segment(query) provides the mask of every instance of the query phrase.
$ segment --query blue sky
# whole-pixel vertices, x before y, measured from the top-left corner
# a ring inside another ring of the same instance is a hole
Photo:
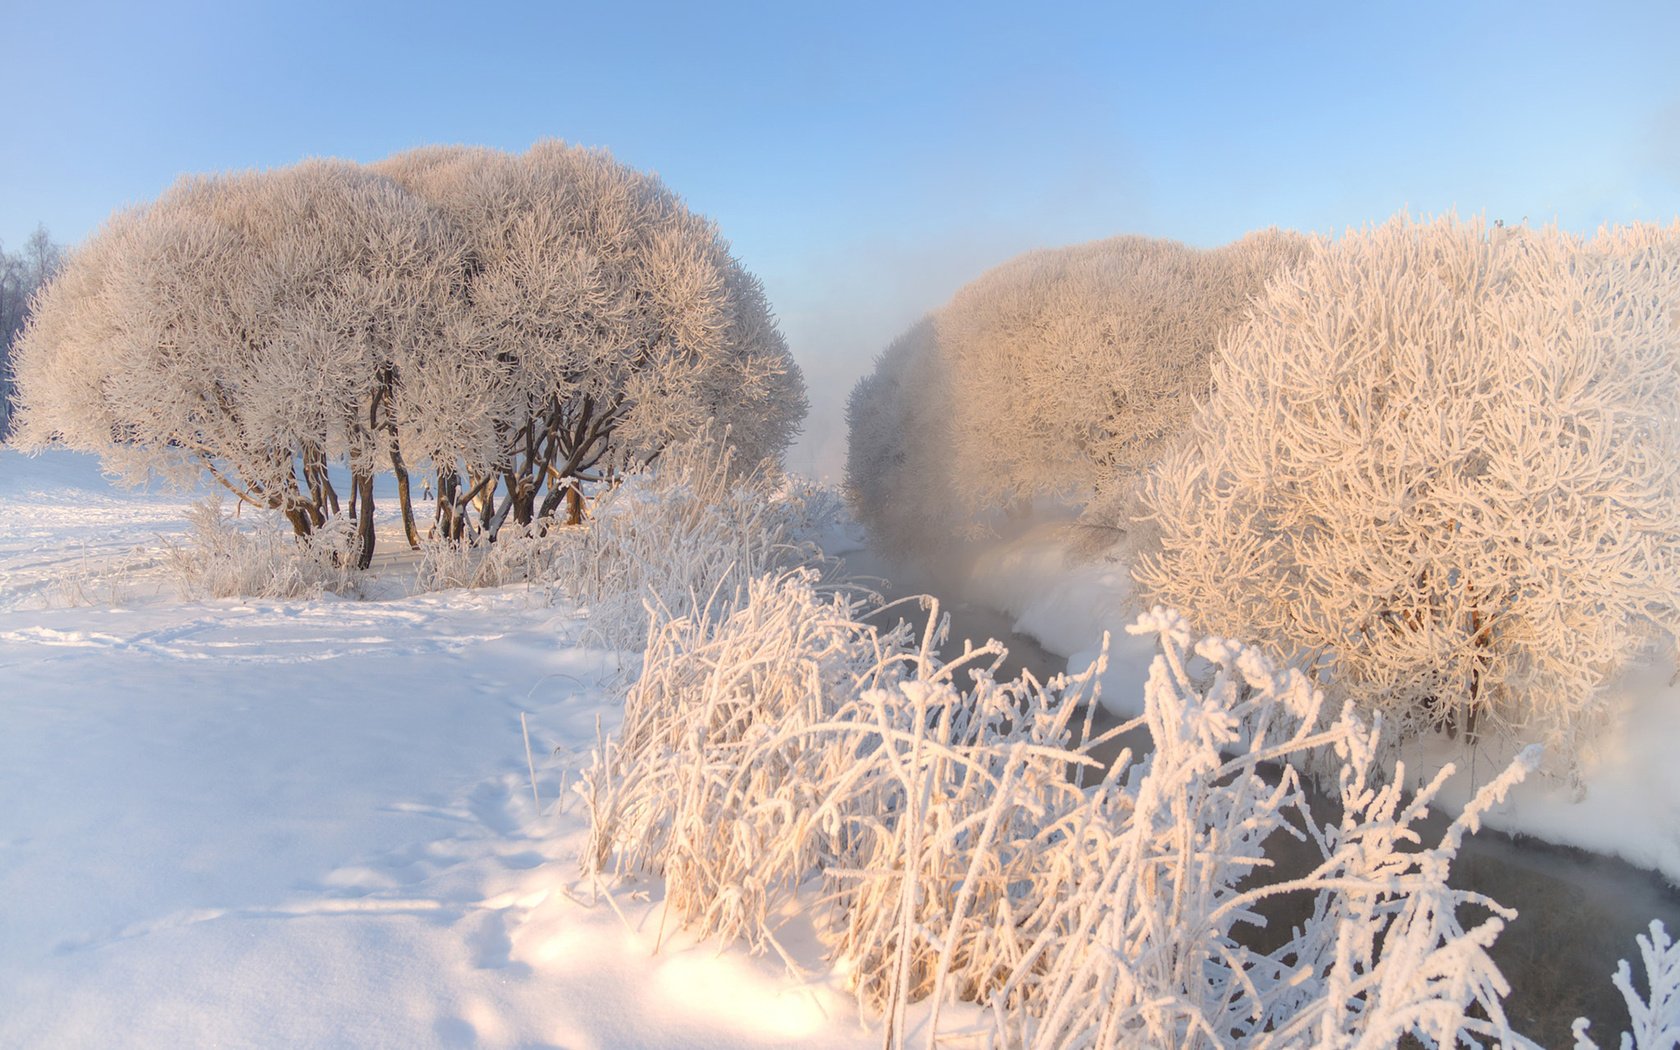
[[[0,0],[0,88],[10,103],[0,127],[0,242],[14,248],[41,221],[63,242],[83,239],[115,208],[155,197],[180,173],[281,165],[315,154],[370,160],[422,143],[465,142],[519,149],[544,136],[611,148],[621,161],[658,172],[697,209],[712,216],[767,287],[818,403],[798,464],[833,471],[840,437],[835,406],[890,338],[984,269],[1026,249],[1136,232],[1213,246],[1269,224],[1334,233],[1395,214],[1457,210],[1589,230],[1603,221],[1668,220],[1680,213],[1680,2],[1323,4],[529,4],[480,10],[466,4],[93,4]]]

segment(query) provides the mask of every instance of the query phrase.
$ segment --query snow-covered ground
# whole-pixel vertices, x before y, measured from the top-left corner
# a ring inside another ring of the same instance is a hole
[[[89,458],[60,453],[29,459],[7,450],[0,457],[0,901],[0,1047],[350,1046],[623,1047],[879,1046],[838,987],[788,978],[779,962],[670,936],[655,955],[659,887],[620,884],[609,899],[578,878],[581,805],[564,806],[566,773],[615,722],[629,657],[586,645],[587,617],[518,587],[355,600],[181,602],[172,595],[160,556],[165,538],[183,533],[193,496],[133,494],[110,488]],[[529,727],[539,808],[527,766],[521,714]]]
[[[1557,777],[1533,776],[1488,816],[1488,826],[1619,857],[1638,867],[1659,871],[1671,882],[1680,885],[1680,723],[1680,692],[1672,653],[1655,654],[1606,689],[1611,716],[1606,730],[1585,749],[1578,786]],[[1104,631],[1110,635],[1109,667],[1103,678],[1103,704],[1126,718],[1142,710],[1142,687],[1153,650],[1124,631],[1137,615],[1128,566],[1121,561],[1075,554],[1080,540],[1068,526],[1048,525],[982,551],[968,575],[967,598],[1015,616],[1015,629],[1038,640],[1046,649],[1067,657],[1072,670],[1087,668],[1101,647]],[[1403,754],[1410,780],[1425,782],[1448,762],[1458,770],[1441,797],[1444,804],[1459,805],[1508,763],[1521,744],[1483,739],[1478,751],[1443,735],[1409,746]]]

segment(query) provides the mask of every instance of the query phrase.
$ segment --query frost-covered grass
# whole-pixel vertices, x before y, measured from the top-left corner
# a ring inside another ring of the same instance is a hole
[[[603,740],[580,786],[592,819],[585,868],[650,872],[663,878],[673,920],[707,936],[733,937],[788,958],[779,934],[794,913],[810,921],[866,1013],[880,1017],[894,1046],[906,1038],[906,1008],[931,1001],[928,1039],[936,1038],[941,1004],[979,1003],[1000,1046],[1388,1046],[1411,1034],[1440,1046],[1495,1038],[1507,1046],[1530,1045],[1508,1026],[1499,1002],[1508,989],[1486,950],[1514,912],[1446,882],[1462,840],[1537,760],[1532,752],[1482,788],[1433,845],[1420,845],[1417,828],[1446,777],[1413,794],[1378,777],[1379,730],[1348,711],[1324,720],[1321,695],[1297,672],[1275,670],[1258,651],[1218,640],[1194,641],[1181,618],[1157,610],[1135,628],[1159,639],[1142,717],[1119,731],[1146,725],[1155,748],[1100,770],[1077,708],[1100,667],[1076,679],[995,681],[995,645],[944,664],[935,653],[936,625],[920,640],[869,623],[867,603],[800,573],[753,580],[736,600],[657,619],[620,734]],[[1316,812],[1288,758],[1328,749],[1340,760],[1336,816]],[[1308,918],[1271,951],[1249,947],[1267,901],[1283,894],[1306,899]],[[1281,835],[1305,842],[1317,860],[1301,875],[1269,877]]]
[[[569,531],[557,548],[552,578],[572,598],[590,609],[592,628],[610,644],[638,650],[648,637],[650,611],[675,618],[728,602],[757,575],[819,560],[816,537],[836,508],[835,498],[783,474],[771,464],[739,464],[735,450],[708,431],[668,448],[653,465],[632,472],[594,502],[588,527]]]
[[[1081,706],[1105,671],[1101,660],[1076,679],[996,681],[996,644],[940,659],[938,613],[919,639],[878,611],[874,600],[805,572],[763,575],[680,611],[655,607],[640,677],[629,689],[621,732],[603,736],[578,786],[591,820],[584,870],[653,875],[665,886],[667,906],[656,940],[679,928],[775,954],[798,970],[791,944],[816,937],[861,1007],[900,1046],[917,1016],[930,1046],[943,1028],[1006,1046],[1392,1046],[1411,1036],[1433,1045],[1533,1045],[1508,1023],[1500,1002],[1510,989],[1487,951],[1515,912],[1447,881],[1464,839],[1538,761],[1532,749],[1482,787],[1426,845],[1420,824],[1451,779],[1443,769],[1418,790],[1380,765],[1382,730],[1346,709],[1330,717],[1321,696],[1298,671],[1274,669],[1258,650],[1215,639],[1195,641],[1182,618],[1158,609],[1135,627],[1156,642],[1139,717],[1113,731],[1147,728],[1155,746],[1101,771]],[[1658,953],[1649,996],[1634,1003],[1635,1046],[1664,1046],[1666,964]],[[1335,797],[1318,808],[1290,761],[1330,755]],[[729,533],[705,534],[719,549],[698,563],[732,565]],[[1289,930],[1260,931],[1283,914],[1302,917]]]
[[[221,496],[214,494],[188,511],[189,531],[185,537],[166,546],[166,563],[175,576],[182,598],[314,598],[326,593],[343,594],[354,590],[359,573],[353,568],[354,525],[338,516],[304,540],[280,530],[276,521],[245,528],[224,512]]]
[[[415,587],[422,590],[499,587],[520,583],[530,583],[545,586],[553,582],[557,552],[569,535],[564,528],[553,524],[534,523],[527,526],[503,526],[494,542],[452,542],[431,535],[421,540]]]
[[[241,517],[226,512],[220,495],[214,492],[188,510],[186,532],[167,538],[162,548],[162,565],[182,599],[260,598],[307,599],[329,594],[355,596],[377,578],[389,585],[392,574],[355,568],[355,522],[339,514],[331,517],[309,537],[296,537],[277,513],[245,509]],[[387,555],[382,570],[394,562],[403,566],[401,589],[408,593],[501,587],[517,583],[544,583],[550,579],[559,532],[514,525],[503,530],[494,543],[450,542],[428,535],[413,554]],[[68,596],[72,604],[92,604],[97,593],[84,585]]]
[[[1642,1050],[1680,1046],[1680,945],[1674,942],[1660,922],[1652,921],[1648,935],[1640,935],[1637,940],[1647,987],[1643,992],[1635,986],[1632,969],[1625,959],[1618,966],[1612,980],[1627,1004],[1633,1029],[1622,1034],[1620,1046],[1625,1050],[1637,1047]],[[1596,1045],[1587,1033],[1588,1023],[1582,1018],[1573,1025],[1577,1050],[1588,1050]]]

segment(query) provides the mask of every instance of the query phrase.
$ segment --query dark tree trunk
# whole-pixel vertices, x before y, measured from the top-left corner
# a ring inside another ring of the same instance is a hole
[[[301,509],[290,508],[283,511],[284,515],[291,524],[297,537],[305,538],[313,533],[308,517]]]
[[[317,446],[305,443],[301,451],[305,487],[312,510],[311,516],[317,527],[331,515],[337,514],[340,508],[337,494],[330,481],[325,454]]]
[[[390,454],[393,469],[397,482],[401,516],[406,536],[410,549],[418,549],[420,542],[411,500],[411,491],[409,474],[393,433]]]
[[[488,529],[495,515],[497,483],[496,475],[492,472],[475,489],[479,513],[479,526],[481,530]]]
[[[568,490],[568,485],[566,481],[559,479],[552,479],[549,484],[549,488],[537,512],[537,517],[545,520],[552,517],[565,497]]]
[[[460,542],[460,534],[456,510],[456,502],[459,494],[460,480],[458,475],[452,471],[439,471],[437,475],[437,489],[435,518],[440,534],[445,541],[452,544]]]
[[[352,488],[353,501],[359,504],[360,512],[356,519],[354,563],[359,570],[366,570],[371,563],[375,546],[374,526],[373,477],[371,472],[354,474]]]
[[[304,521],[305,528],[297,534],[307,536],[320,528],[326,522],[326,517],[312,499],[306,496],[297,485],[295,477],[288,476],[283,502],[288,519],[292,519],[296,531],[298,518]],[[294,513],[299,517],[293,518]]]

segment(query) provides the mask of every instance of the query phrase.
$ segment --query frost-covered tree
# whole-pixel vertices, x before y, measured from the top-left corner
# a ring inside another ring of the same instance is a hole
[[[358,521],[357,562],[365,567],[372,555],[372,479],[395,448],[390,422],[396,359],[441,338],[441,311],[460,275],[464,257],[447,224],[390,180],[341,161],[311,161],[288,169],[182,179],[155,203],[118,215],[71,257],[60,277],[49,285],[19,346],[16,364],[19,442],[37,447],[53,440],[100,454],[108,468],[136,482],[156,474],[183,481],[204,471],[246,503],[283,512],[299,535],[308,535],[341,509],[327,466],[337,460],[350,467]]]
[[[419,543],[408,477],[411,462],[436,472],[441,530],[452,541],[553,514],[568,495],[578,516],[582,482],[651,458],[667,444],[716,422],[727,429],[744,465],[781,455],[805,410],[804,388],[756,279],[742,269],[710,222],[692,213],[654,178],[615,163],[606,153],[548,142],[518,156],[489,150],[430,149],[394,158],[375,172],[339,161],[314,161],[286,169],[183,180],[157,202],[117,216],[71,259],[22,343],[17,367],[24,444],[59,441],[101,453],[110,468],[136,481],[157,473],[182,481],[204,470],[245,502],[279,511],[306,537],[343,509],[327,468],[348,466],[360,565],[373,556],[373,476],[393,471],[409,543]]]
[[[1314,248],[1292,275],[1271,282],[1246,321],[1220,344],[1211,399],[1197,417],[1188,444],[1155,469],[1144,500],[1160,526],[1160,550],[1140,562],[1137,578],[1157,599],[1185,609],[1204,630],[1262,640],[1275,652],[1315,662],[1334,692],[1386,713],[1402,733],[1437,726],[1526,731],[1566,757],[1596,711],[1597,686],[1654,634],[1672,633],[1680,590],[1680,241],[1675,230],[1610,230],[1588,245],[1554,230],[1508,229],[1448,218],[1422,224],[1402,218]]]
[[[853,392],[849,482],[861,518],[894,545],[937,522],[936,534],[985,527],[996,515],[1048,497],[1084,507],[1101,491],[1123,489],[1180,432],[1209,381],[1208,362],[1219,334],[1237,321],[1267,278],[1300,258],[1308,238],[1270,229],[1206,252],[1174,242],[1131,236],[1020,256],[968,284],[929,321],[903,336]],[[913,343],[919,375],[908,382]],[[898,459],[882,454],[888,445],[899,451]]]
[[[568,496],[575,521],[583,482],[651,457],[666,444],[715,420],[729,427],[746,463],[781,456],[806,408],[802,380],[777,330],[759,283],[736,262],[711,222],[691,212],[654,177],[617,163],[605,152],[545,141],[521,156],[480,149],[428,148],[390,158],[378,167],[442,211],[471,248],[465,292],[454,300],[447,352],[428,355],[405,369],[401,418],[437,471],[440,525],[452,539],[479,528],[492,537],[505,519],[524,524],[555,512]]]
[[[1218,334],[1234,323],[1268,276],[1296,260],[1307,242],[1300,236],[1271,229],[1215,251],[1199,251],[1171,241],[1129,236],[1018,257],[964,287],[938,315],[939,344],[950,376],[956,454],[967,480],[962,489],[970,512],[1044,496],[1081,496],[1112,475],[1149,464],[1188,419],[1194,398],[1207,389],[1208,365]]]

